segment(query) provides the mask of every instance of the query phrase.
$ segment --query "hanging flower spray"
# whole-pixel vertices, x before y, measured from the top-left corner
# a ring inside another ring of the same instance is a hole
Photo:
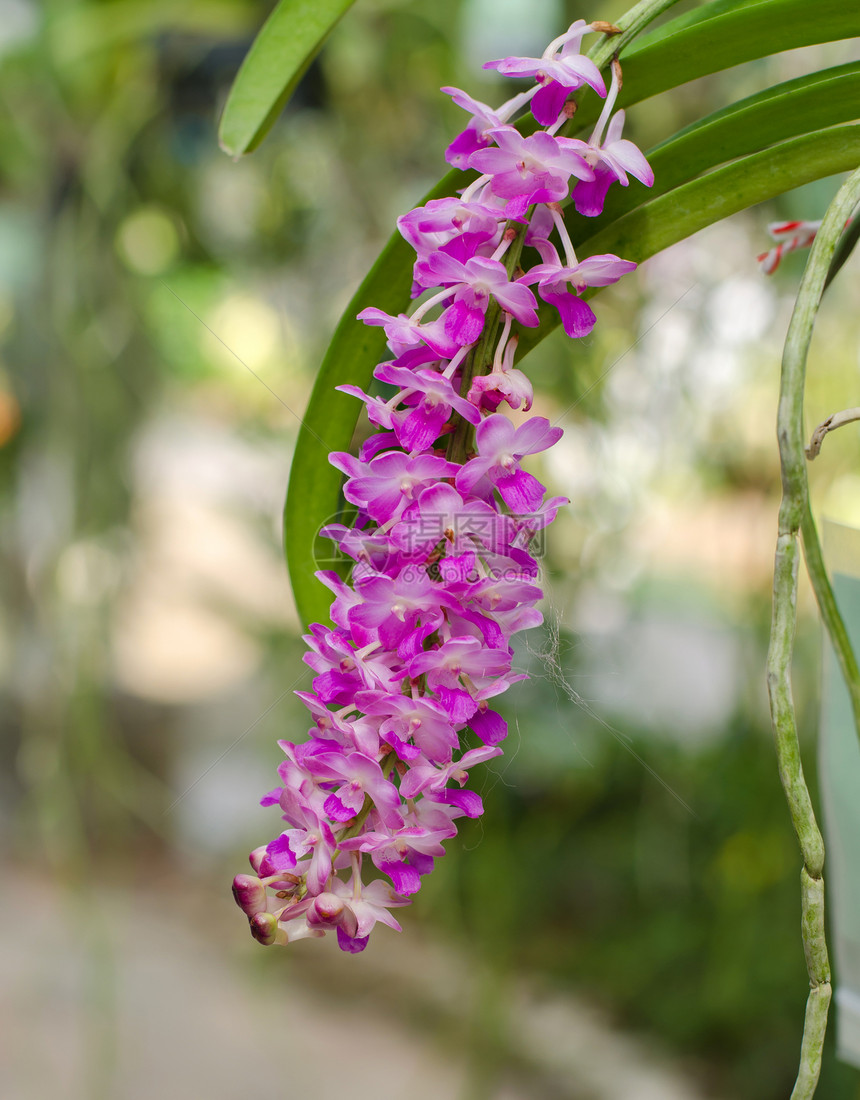
[[[551,448],[563,432],[536,415],[516,428],[499,408],[531,409],[531,382],[513,365],[517,341],[513,325],[538,326],[538,296],[557,310],[567,335],[576,338],[590,334],[596,319],[582,292],[613,283],[637,265],[611,254],[577,259],[560,210],[567,201],[585,218],[600,214],[610,184],[653,183],[651,168],[636,146],[621,137],[625,112],[612,113],[621,82],[621,66],[613,60],[609,89],[595,64],[579,52],[588,33],[613,34],[614,26],[578,20],[537,58],[509,57],[485,65],[511,78],[532,78],[535,84],[494,110],[455,88],[443,89],[471,118],[445,154],[451,165],[480,173],[457,197],[433,200],[398,219],[399,230],[415,251],[412,313],[394,316],[370,307],[358,316],[368,325],[383,326],[392,358],[376,367],[374,377],[396,389],[388,401],[351,386],[339,387],[364,403],[375,432],[355,455],[334,452],[329,460],[347,476],[343,495],[358,510],[353,526],[330,525],[321,531],[353,562],[348,583],[333,571],[317,574],[333,593],[332,627],[312,625],[305,660],[315,673],[312,693],[298,692],[314,720],[308,741],[281,741],[280,783],[262,802],[279,808],[286,828],[249,856],[255,875],[237,875],[232,888],[256,939],[266,945],[334,932],[343,951],[360,952],[377,921],[400,930],[390,910],[407,905],[456,830],[456,819],[483,814],[482,798],[468,785],[471,768],[500,755],[507,728],[491,701],[524,675],[512,668],[511,636],[542,622],[535,535],[553,520],[565,498],[546,498],[545,487],[521,465],[525,457]],[[588,141],[559,135],[575,108],[569,96],[586,84],[606,101]],[[541,129],[525,137],[509,123],[527,104]],[[380,874],[367,882],[368,863]]]

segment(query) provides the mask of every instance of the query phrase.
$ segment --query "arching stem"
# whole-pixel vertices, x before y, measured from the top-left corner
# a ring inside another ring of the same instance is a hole
[[[824,924],[824,846],[804,776],[791,685],[791,667],[796,618],[799,531],[803,536],[804,555],[819,607],[851,694],[856,723],[860,717],[860,674],[828,580],[810,507],[804,443],[803,412],[806,362],[816,316],[833,254],[846,220],[860,198],[860,169],[845,182],[830,206],[812,248],[793,311],[783,355],[777,428],[783,488],[774,571],[772,624],[767,666],[767,678],[779,771],[801,850],[802,935],[810,983],[798,1074],[790,1100],[811,1100],[817,1087],[831,994],[830,970]]]

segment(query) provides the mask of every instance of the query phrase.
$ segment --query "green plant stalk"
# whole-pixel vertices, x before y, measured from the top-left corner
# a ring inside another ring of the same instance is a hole
[[[831,980],[824,922],[824,846],[804,777],[791,686],[791,666],[796,620],[799,532],[802,528],[807,565],[828,632],[839,616],[825,572],[810,510],[804,442],[803,411],[806,362],[815,319],[836,245],[848,217],[860,197],[860,170],[853,172],[830,205],[814,244],[801,282],[790,324],[783,355],[777,428],[783,487],[774,571],[772,624],[767,663],[767,679],[779,771],[802,856],[802,935],[810,983],[798,1074],[790,1100],[811,1100],[818,1082],[831,993]],[[853,670],[856,695],[856,665],[852,656],[842,672]],[[843,625],[844,643],[850,651]],[[837,631],[835,646],[842,641]]]
[[[825,291],[852,253],[860,238],[860,220],[856,216],[852,222],[845,231],[839,242],[829,269],[825,285]]]
[[[679,0],[642,0],[624,14],[615,24],[623,32],[619,35],[607,36],[599,40],[589,52],[588,56],[600,70],[611,60],[612,56],[638,35],[657,17],[676,4]]]
[[[802,542],[805,562],[822,620],[836,655],[850,697],[857,736],[860,741],[860,670],[844,622],[838,608],[824,563],[819,537],[807,496],[801,521]]]

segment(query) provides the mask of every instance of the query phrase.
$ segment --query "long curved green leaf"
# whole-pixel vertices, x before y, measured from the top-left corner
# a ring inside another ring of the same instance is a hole
[[[224,151],[235,157],[248,153],[257,147],[271,128],[306,70],[321,48],[327,36],[354,0],[280,0],[259,32],[241,66],[228,96],[219,127],[219,142]]]
[[[125,42],[172,32],[230,37],[246,33],[253,24],[254,14],[250,0],[190,0],[179,5],[173,0],[114,0],[112,4],[64,5],[44,5],[45,35],[55,64],[62,67],[88,61],[96,53],[116,48]]]
[[[639,263],[696,232],[733,214],[815,180],[851,170],[860,164],[860,122],[803,135],[747,157],[743,157],[637,207],[584,240],[579,251],[584,256],[614,252]],[[530,330],[521,337],[520,348],[523,356],[559,324],[557,313],[541,308],[540,336],[536,339]]]
[[[384,347],[384,334],[354,321],[356,313],[372,303],[394,314],[406,306],[413,252],[400,237],[392,238],[343,315],[331,345],[337,352],[327,354],[309,406],[294,458],[285,513],[285,546],[299,612],[306,621],[325,620],[326,593],[312,577],[318,566],[313,547],[320,525],[339,517],[341,475],[324,460],[325,451],[348,449],[357,419],[356,402],[333,388],[347,381],[367,388]],[[790,141],[778,148],[738,159],[722,169],[700,176],[709,165],[702,161],[709,145],[700,138],[712,128],[711,119],[686,134],[692,153],[686,157],[681,140],[672,143],[674,155],[685,163],[692,181],[640,204],[634,192],[621,192],[629,206],[616,209],[614,222],[605,216],[591,220],[578,219],[570,226],[576,245],[583,255],[608,250],[639,261],[659,250],[650,244],[658,239],[662,248],[752,202],[760,202],[809,180],[838,172],[855,154],[856,127],[840,127],[826,132],[825,161],[821,160],[818,134]],[[520,358],[557,324],[557,313],[543,308],[540,329],[521,332]],[[749,116],[741,137],[747,144],[756,140]],[[706,220],[699,225],[691,200],[702,202]],[[818,156],[793,166],[791,158],[814,151]],[[661,157],[669,156],[668,144],[651,158],[659,170]],[[716,163],[721,163],[728,146],[715,144]],[[643,234],[638,244],[631,226]],[[756,198],[747,199],[748,184]],[[772,171],[767,168],[771,155],[774,159]]]
[[[857,36],[860,32],[860,6],[849,0],[748,0],[714,0],[639,38],[623,55],[624,84],[617,103],[622,107],[643,101],[686,82],[782,51]],[[583,104],[576,117],[580,128],[590,124],[597,117],[601,104],[593,94]]]
[[[619,188],[610,189],[602,218],[611,220],[630,208],[630,200],[637,195],[648,201],[723,163],[801,134],[860,119],[860,61],[817,72],[774,86],[729,106],[685,128],[650,150],[647,156],[655,174],[655,185],[648,191],[638,188],[632,196]]]
[[[354,321],[355,314],[371,303],[393,313],[406,306],[413,254],[400,238],[393,237],[344,313],[322,366],[297,443],[285,509],[285,546],[292,584],[301,616],[307,621],[326,620],[327,593],[313,580],[315,532],[339,507],[340,474],[322,462],[314,432],[332,449],[348,449],[357,419],[356,403],[332,392],[334,386],[348,381],[366,388],[385,343],[383,335]],[[620,218],[626,226],[632,209],[642,204],[639,224],[649,224],[649,239],[668,232],[667,244],[683,238],[671,199],[656,208],[659,225],[648,222],[662,193],[736,157],[744,157],[781,139],[859,116],[856,66],[843,66],[767,90],[689,127],[649,154],[659,183],[650,196],[636,184],[626,191],[617,189],[604,217],[571,226],[576,244],[583,246],[583,234],[599,234]],[[627,103],[654,95],[688,79],[691,49],[701,54],[694,76],[710,71],[802,42],[801,5],[795,0],[755,0],[740,8],[717,0],[642,39],[634,54],[644,69],[637,80],[631,80],[629,60],[635,52],[623,55]],[[790,165],[768,181],[758,178],[757,203],[811,179],[843,170],[837,138],[829,137],[825,163],[812,162],[813,175],[806,175],[804,165]],[[810,40],[821,41],[860,31],[860,11],[845,12],[840,4],[826,0],[815,11],[815,31]],[[727,215],[713,213],[719,204],[707,187],[725,185],[725,176],[711,172],[704,190],[690,193],[711,205],[708,223]],[[450,172],[423,200],[454,193],[465,177]],[[743,178],[747,160],[734,164],[731,180]],[[535,337],[532,331],[522,334],[520,349],[524,354]],[[624,252],[624,245],[600,243],[595,249]],[[644,258],[640,249],[626,245],[630,259]],[[588,123],[588,104],[575,116],[578,122]],[[589,240],[582,254],[595,252]],[[810,27],[809,10],[805,10],[805,27]],[[736,54],[726,53],[735,42]]]

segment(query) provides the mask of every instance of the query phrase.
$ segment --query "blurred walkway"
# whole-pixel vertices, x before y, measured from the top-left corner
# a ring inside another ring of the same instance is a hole
[[[611,1029],[593,1010],[569,998],[544,998],[499,987],[413,927],[402,937],[382,929],[363,956],[343,957],[331,940],[297,944],[293,954],[264,950],[246,939],[239,914],[222,905],[204,922],[199,900],[157,889],[98,894],[98,910],[43,882],[9,873],[5,878],[11,903],[0,913],[0,1076],[3,1100],[231,1100],[259,1096],[329,1100],[669,1100],[701,1100],[697,1089],[647,1051],[644,1043]]]

